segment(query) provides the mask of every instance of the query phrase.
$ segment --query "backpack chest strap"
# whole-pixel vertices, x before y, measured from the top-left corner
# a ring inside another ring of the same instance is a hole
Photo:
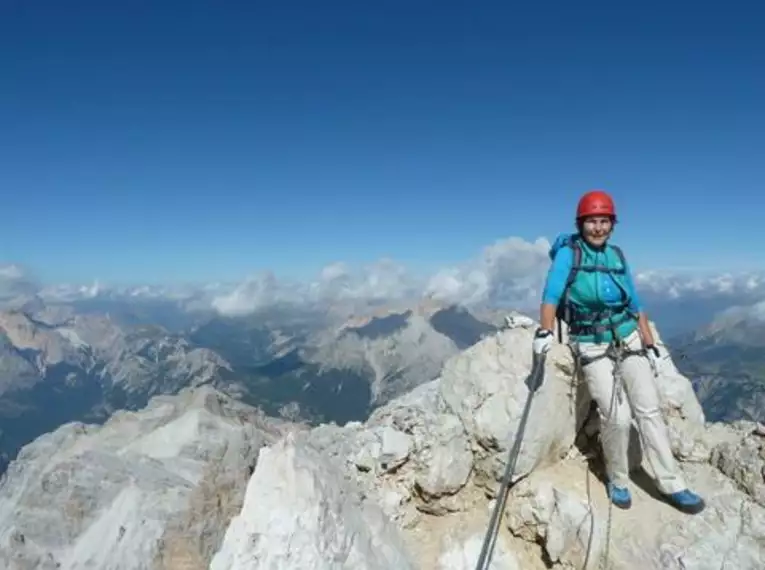
[[[593,273],[597,272],[611,274],[620,275],[624,275],[626,272],[624,267],[615,268],[611,268],[604,265],[580,265],[573,268],[576,271],[582,271],[588,273]]]

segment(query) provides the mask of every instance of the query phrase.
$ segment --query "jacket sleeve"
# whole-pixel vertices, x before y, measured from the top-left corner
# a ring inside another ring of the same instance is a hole
[[[558,305],[564,292],[565,285],[573,263],[573,250],[569,247],[563,247],[558,250],[548,271],[542,297],[542,303],[547,304]]]

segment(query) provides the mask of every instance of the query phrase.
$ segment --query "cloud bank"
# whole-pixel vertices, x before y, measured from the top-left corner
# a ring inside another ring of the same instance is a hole
[[[9,301],[21,297],[33,295],[40,289],[40,285],[35,277],[31,274],[30,270],[18,264],[0,264],[0,302],[5,301]]]
[[[364,266],[354,267],[340,261],[325,266],[313,279],[303,282],[283,279],[268,271],[256,274],[240,283],[210,283],[180,286],[154,286],[114,287],[97,281],[84,285],[53,284],[43,287],[20,265],[0,265],[0,301],[36,294],[47,302],[97,302],[113,300],[119,302],[169,302],[182,311],[216,312],[226,316],[243,316],[268,308],[285,307],[315,309],[338,306],[351,311],[381,304],[418,302],[426,299],[472,307],[505,307],[527,312],[536,312],[549,262],[549,241],[543,237],[530,242],[519,237],[508,237],[486,246],[472,258],[423,276],[392,259],[382,259]],[[735,314],[746,314],[749,306],[765,300],[765,273],[709,274],[663,271],[642,271],[635,274],[639,291],[649,309],[652,318],[666,317],[667,321],[687,329],[707,322],[726,309],[737,306]]]
[[[514,236],[489,245],[475,258],[461,265],[442,269],[425,278],[417,278],[404,266],[390,259],[383,259],[375,263],[355,269],[342,262],[333,263],[323,268],[314,281],[307,283],[280,281],[271,272],[256,276],[235,287],[232,291],[216,296],[212,301],[213,307],[222,314],[233,316],[247,314],[275,304],[308,304],[346,302],[378,303],[421,299],[425,298],[468,306],[483,305],[502,305],[525,306],[536,299],[549,263],[548,252],[550,244],[544,237],[530,243]]]
[[[479,306],[506,307],[524,311],[536,311],[550,261],[548,256],[550,242],[543,237],[531,242],[518,237],[509,237],[487,246],[473,258],[454,266],[443,268],[426,277],[416,277],[402,265],[388,259],[360,268],[353,268],[342,262],[333,263],[323,268],[312,282],[305,283],[282,281],[270,273],[257,276],[215,296],[211,302],[215,310],[226,315],[244,315],[275,304],[310,305],[346,302],[373,303],[428,299],[471,307]],[[679,322],[686,319],[694,325],[713,317],[717,312],[733,305],[747,305],[765,299],[765,274],[743,273],[699,274],[665,271],[645,271],[634,274],[638,289],[647,306],[663,312],[673,307],[672,319]]]

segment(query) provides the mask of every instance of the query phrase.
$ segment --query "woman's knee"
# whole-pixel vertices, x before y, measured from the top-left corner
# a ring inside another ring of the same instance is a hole
[[[629,407],[626,403],[619,404],[618,399],[614,404],[614,408],[612,411],[608,408],[599,410],[600,412],[600,418],[602,425],[606,425],[609,429],[613,429],[626,432],[630,430],[632,421],[632,416]]]

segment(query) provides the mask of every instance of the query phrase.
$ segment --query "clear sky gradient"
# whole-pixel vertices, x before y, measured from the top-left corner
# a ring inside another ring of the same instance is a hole
[[[462,261],[497,239],[515,235],[531,240],[571,229],[576,199],[591,186],[613,192],[623,221],[616,236],[637,267],[703,266],[724,269],[764,267],[765,145],[765,15],[736,5],[580,3],[440,2],[357,2],[37,1],[5,0],[0,6],[0,260],[27,264],[48,280],[166,281],[236,279],[267,267],[286,277],[307,275],[336,260],[365,264],[385,255],[423,269]]]

